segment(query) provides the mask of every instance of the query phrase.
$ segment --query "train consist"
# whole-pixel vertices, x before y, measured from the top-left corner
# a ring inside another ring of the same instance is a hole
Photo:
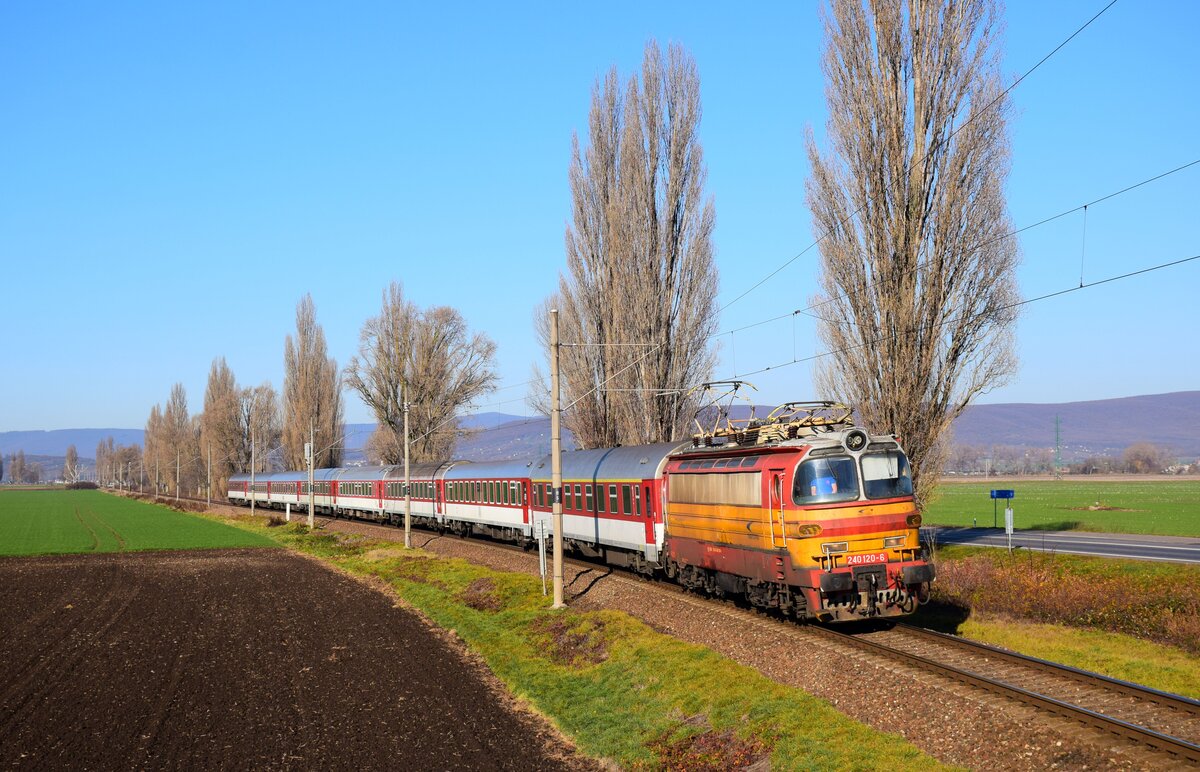
[[[830,403],[789,403],[767,417],[696,436],[689,442],[575,451],[562,454],[563,537],[567,550],[648,575],[657,575],[717,596],[742,596],[753,605],[808,619],[844,621],[909,614],[925,599],[935,571],[917,538],[921,519],[915,508],[907,458],[893,435],[872,435],[852,425],[848,408]],[[524,461],[428,463],[410,467],[411,513],[414,524],[461,535],[478,534],[529,546],[540,527],[552,533],[551,459],[547,456]],[[319,469],[314,473],[314,504],[317,511],[396,524],[402,522],[405,502],[402,466]],[[230,502],[303,509],[308,503],[308,472],[291,471],[257,475],[251,488],[249,474],[234,475],[228,484]]]

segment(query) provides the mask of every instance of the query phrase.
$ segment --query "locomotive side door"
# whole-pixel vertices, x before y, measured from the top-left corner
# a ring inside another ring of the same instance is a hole
[[[769,491],[768,495],[770,536],[772,547],[786,547],[786,538],[783,503],[784,489],[783,483],[786,470],[778,468],[769,469]]]

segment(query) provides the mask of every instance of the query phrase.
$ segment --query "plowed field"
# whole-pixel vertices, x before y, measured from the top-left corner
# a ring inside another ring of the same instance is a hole
[[[513,708],[461,652],[412,613],[394,606],[388,596],[283,550],[224,550],[0,559],[0,749],[0,768],[245,768],[568,769],[587,763],[554,753],[552,735],[539,720]]]

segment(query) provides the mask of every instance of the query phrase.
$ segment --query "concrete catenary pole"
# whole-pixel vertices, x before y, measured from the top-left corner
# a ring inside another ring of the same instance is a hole
[[[315,527],[314,498],[314,471],[315,449],[313,444],[314,440],[314,428],[313,421],[310,417],[310,439],[308,451],[308,512],[307,525],[310,530]]]
[[[206,506],[211,507],[211,476],[212,456],[211,443],[207,443],[207,471],[206,494]]]
[[[411,514],[410,475],[409,426],[409,404],[407,398],[407,386],[405,382],[402,395],[404,422],[404,479],[405,501],[404,530],[404,544],[406,548],[411,548]]]
[[[553,608],[564,608],[563,547],[562,478],[561,461],[560,390],[558,309],[551,309],[550,315],[551,414],[552,498],[552,512],[554,536],[553,547]]]
[[[254,516],[255,512],[255,501],[256,497],[255,484],[255,439],[253,427],[251,429],[251,468],[250,491],[250,501],[251,515]],[[250,414],[253,414],[253,406]]]
[[[179,501],[180,493],[180,455],[177,450],[177,467],[176,482],[175,499],[177,503]]]

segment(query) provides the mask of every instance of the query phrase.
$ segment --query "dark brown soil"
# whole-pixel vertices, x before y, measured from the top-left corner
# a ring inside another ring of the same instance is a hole
[[[278,549],[1,559],[0,573],[0,768],[224,768],[571,769],[591,767],[589,761],[554,750],[560,741],[541,720],[512,706],[456,646],[383,594],[310,561]]]

